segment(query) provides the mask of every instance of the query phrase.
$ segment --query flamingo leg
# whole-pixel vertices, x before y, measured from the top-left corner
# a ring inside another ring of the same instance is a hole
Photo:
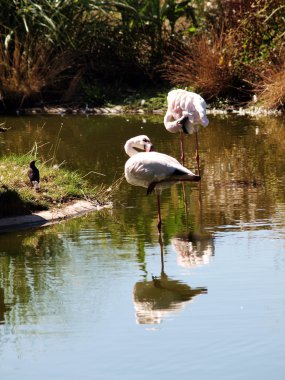
[[[198,131],[197,128],[195,132],[196,148],[196,156],[197,168],[198,174],[200,177],[200,170],[199,155],[198,137]]]
[[[187,228],[188,226],[188,203],[186,190],[185,186],[185,182],[182,182],[183,195],[184,207],[185,211],[186,223]]]
[[[158,222],[157,226],[159,235],[161,234],[161,227],[162,223],[161,218],[160,201],[160,195],[161,194],[157,193],[157,204],[158,218]]]
[[[184,152],[184,144],[183,133],[184,132],[180,131],[180,139],[181,155],[181,162],[184,167],[184,157],[185,159]]]
[[[161,273],[163,276],[164,272],[164,256],[163,247],[163,243],[161,235],[159,235],[159,241],[161,256]]]

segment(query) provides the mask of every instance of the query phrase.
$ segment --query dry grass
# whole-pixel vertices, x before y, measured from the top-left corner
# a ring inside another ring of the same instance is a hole
[[[271,109],[277,109],[284,108],[285,104],[285,50],[283,53],[283,57],[280,61],[275,63],[269,62],[264,68],[259,70],[255,70],[255,74],[257,75],[258,79],[257,84],[254,85],[254,91],[257,96],[258,101],[266,108]]]
[[[215,31],[209,36],[204,34],[189,40],[183,46],[175,47],[172,56],[167,56],[164,70],[164,77],[170,81],[175,86],[189,87],[201,93],[205,98],[209,99],[224,95],[232,91],[235,79],[235,74],[234,61],[236,53],[236,48],[235,37],[233,33],[222,34],[218,35]]]
[[[28,35],[23,43],[20,42],[16,33],[14,39],[4,43],[0,43],[0,94],[3,101],[13,99],[20,108],[24,101],[30,98],[34,98],[39,96],[45,87],[51,87],[66,80],[66,72],[72,66],[73,60],[72,55],[66,52],[59,53],[55,54],[53,47],[38,39],[34,40]]]

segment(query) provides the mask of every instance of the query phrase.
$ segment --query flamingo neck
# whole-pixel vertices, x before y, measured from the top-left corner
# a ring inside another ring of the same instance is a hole
[[[130,157],[138,153],[138,151],[133,148],[132,141],[127,141],[124,147],[126,154]]]

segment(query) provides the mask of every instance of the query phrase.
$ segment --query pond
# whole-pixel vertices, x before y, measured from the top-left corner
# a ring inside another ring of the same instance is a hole
[[[179,136],[168,133],[162,123],[162,116],[61,116],[2,118],[9,130],[0,135],[1,154],[22,153],[37,149],[39,163],[49,160],[79,172],[95,184],[102,183],[107,186],[121,183],[113,199],[113,207],[48,227],[0,234],[0,375],[3,380],[33,380],[154,379],[243,379],[283,379],[285,374],[285,171],[285,126],[283,117],[255,118],[230,114],[221,116],[209,116],[209,127],[200,130],[199,134],[202,181],[198,184],[176,185],[164,191],[161,198],[162,220],[162,238],[157,235],[156,200],[154,195],[146,196],[145,189],[129,185],[122,177],[126,156],[123,147],[126,140],[139,134],[149,135],[157,150],[180,158]],[[186,166],[195,171],[195,145],[193,135],[185,138]]]

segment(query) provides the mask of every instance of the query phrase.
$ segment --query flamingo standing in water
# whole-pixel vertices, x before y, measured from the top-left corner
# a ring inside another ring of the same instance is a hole
[[[178,90],[173,90],[168,93],[167,100],[168,109],[164,117],[164,124],[167,130],[172,133],[180,132],[181,150],[181,161],[184,166],[184,154],[183,133],[191,134],[195,131],[196,147],[196,158],[198,171],[198,175],[200,175],[199,153],[198,144],[198,129],[199,125],[208,126],[209,121],[206,115],[206,102],[201,96],[193,92],[190,92],[185,90],[177,89]]]
[[[147,188],[147,195],[151,194],[155,189],[157,196],[158,222],[158,230],[160,235],[161,229],[160,195],[162,190],[169,187],[178,182],[183,182],[200,181],[200,176],[193,173],[188,169],[183,166],[174,158],[165,154],[160,153],[153,151],[153,146],[149,138],[143,134],[130,139],[124,144],[125,152],[130,156],[125,165],[125,177],[128,183],[135,186],[141,186]]]

